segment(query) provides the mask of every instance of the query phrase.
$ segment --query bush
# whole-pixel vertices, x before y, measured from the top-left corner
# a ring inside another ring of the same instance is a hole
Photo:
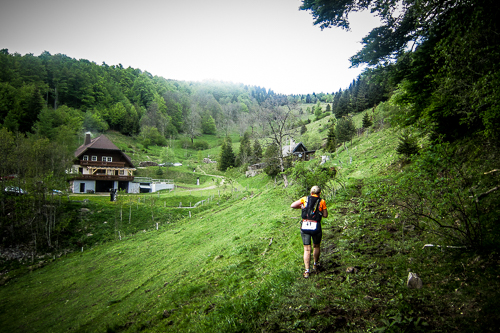
[[[166,146],[167,142],[164,136],[161,135],[156,127],[144,126],[141,130],[139,137],[142,143],[146,149],[151,145]]]
[[[190,139],[188,138],[181,138],[180,140],[180,144],[183,149],[189,149],[193,147],[193,146]]]
[[[201,140],[197,140],[199,141],[194,142],[193,148],[196,150],[205,150],[210,148],[209,144],[205,141]]]
[[[413,157],[413,162],[397,180],[388,194],[395,206],[401,209],[401,220],[408,224],[412,224],[419,229],[435,235],[453,245],[465,245],[472,248],[480,248],[486,245],[496,244],[498,229],[498,203],[500,199],[498,188],[498,181],[495,167],[498,163],[498,156],[493,152],[486,150],[477,143],[470,143],[466,145],[436,144],[420,155]]]
[[[335,168],[324,165],[320,165],[318,161],[312,161],[306,162],[302,161],[296,163],[294,167],[287,170],[290,175],[289,179],[293,183],[294,193],[297,196],[302,196],[308,194],[312,186],[317,185],[322,189],[323,195],[327,195],[331,190],[336,176],[336,172]]]
[[[274,176],[278,175],[281,171],[279,159],[279,147],[275,144],[274,143],[267,147],[267,148],[264,154],[263,160],[266,165],[265,169],[264,167],[264,172],[270,176]]]

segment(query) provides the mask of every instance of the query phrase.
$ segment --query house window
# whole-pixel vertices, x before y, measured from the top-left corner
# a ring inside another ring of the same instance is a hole
[[[97,156],[93,156],[91,157],[92,161],[97,161]]]
[[[89,160],[89,156],[88,155],[84,155],[83,158],[84,161],[88,161]]]
[[[107,162],[112,162],[112,157],[108,157],[104,156],[102,157],[102,161]]]

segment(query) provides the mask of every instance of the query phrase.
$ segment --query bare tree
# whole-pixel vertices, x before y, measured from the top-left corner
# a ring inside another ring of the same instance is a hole
[[[295,115],[296,103],[291,103],[285,99],[275,98],[269,98],[262,104],[262,116],[265,120],[269,129],[269,137],[279,148],[278,155],[281,173],[284,171],[284,155],[283,148],[289,139],[298,134],[298,129],[294,126],[293,117]],[[284,184],[286,188],[288,184],[286,175],[283,173]]]

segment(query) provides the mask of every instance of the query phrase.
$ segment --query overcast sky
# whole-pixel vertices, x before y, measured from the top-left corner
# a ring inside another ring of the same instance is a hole
[[[36,57],[44,51],[54,54],[61,53],[76,59],[85,59],[101,64],[130,66],[165,78],[186,81],[199,81],[211,79],[265,87],[284,94],[331,93],[347,87],[352,80],[360,73],[361,69],[349,69],[349,58],[361,48],[360,40],[379,22],[368,13],[351,14],[352,32],[347,32],[338,28],[322,30],[313,24],[311,12],[299,11],[301,0],[89,0],[85,1],[63,0],[2,0],[0,4],[0,49],[7,48],[10,53],[33,53]]]

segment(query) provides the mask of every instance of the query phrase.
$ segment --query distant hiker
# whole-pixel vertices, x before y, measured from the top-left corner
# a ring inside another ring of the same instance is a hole
[[[301,235],[304,247],[304,255],[305,273],[302,275],[306,278],[309,278],[310,271],[311,237],[314,245],[313,255],[314,261],[313,269],[317,271],[319,267],[320,247],[322,236],[321,219],[329,217],[325,201],[319,197],[321,193],[321,190],[319,186],[313,186],[310,191],[310,196],[304,197],[292,203],[290,208],[298,209],[302,209]]]

